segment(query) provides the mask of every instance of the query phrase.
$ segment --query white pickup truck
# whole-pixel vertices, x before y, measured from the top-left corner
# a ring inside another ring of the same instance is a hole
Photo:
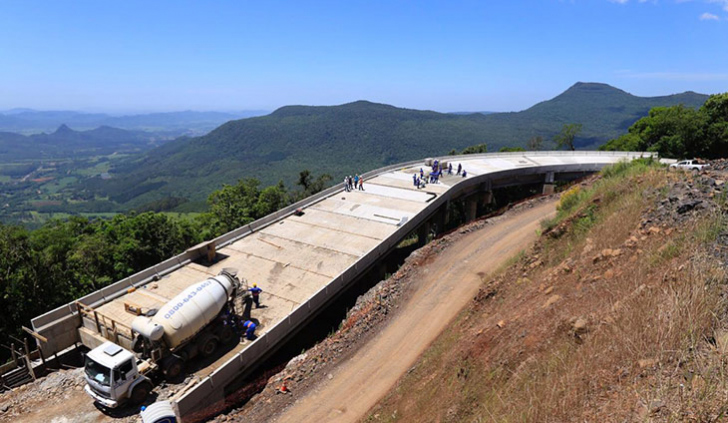
[[[711,166],[708,164],[701,164],[696,160],[683,160],[672,164],[668,167],[673,168],[687,170],[695,170],[699,171],[706,167]]]

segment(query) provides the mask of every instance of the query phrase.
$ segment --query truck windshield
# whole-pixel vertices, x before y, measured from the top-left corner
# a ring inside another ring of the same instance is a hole
[[[96,362],[87,356],[85,360],[85,372],[90,378],[104,386],[110,386],[110,380],[111,370],[108,368]]]

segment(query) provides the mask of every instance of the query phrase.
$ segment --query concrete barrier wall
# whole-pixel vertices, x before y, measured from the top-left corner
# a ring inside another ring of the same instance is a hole
[[[510,175],[583,170],[588,171],[597,170],[603,165],[574,164],[523,168],[469,177],[462,180],[446,193],[433,200],[422,212],[406,223],[393,234],[338,277],[340,286],[343,288],[379,257],[420,224],[445,201],[465,188],[496,178],[504,178]],[[31,320],[33,328],[43,336],[50,337],[47,344],[38,343],[45,355],[51,355],[71,346],[80,341],[77,334],[78,320],[75,303],[71,302]],[[198,258],[200,252],[188,251],[83,297],[78,300],[86,305],[97,307],[125,294],[129,288],[144,285],[156,278],[161,277]],[[227,233],[215,239],[217,248],[222,248],[253,232],[257,231],[290,215],[297,209],[310,206],[342,191],[343,187],[338,183],[332,187],[242,227]],[[556,151],[538,151],[532,152],[487,153],[474,155],[454,156],[446,156],[441,158],[450,162],[478,158],[507,157],[570,156],[607,156],[628,159],[657,155],[653,153],[630,152]],[[362,175],[366,180],[391,171],[422,164],[423,159],[388,166],[368,172]],[[306,303],[299,307],[317,307],[339,291],[333,293],[319,292]],[[267,336],[273,331],[291,331],[301,320],[288,318],[281,325],[288,321],[289,326],[274,327],[265,335]],[[231,373],[223,366],[214,373]],[[293,312],[292,316],[299,316],[298,309]],[[192,395],[196,388],[188,393]],[[220,381],[223,376],[216,376]]]

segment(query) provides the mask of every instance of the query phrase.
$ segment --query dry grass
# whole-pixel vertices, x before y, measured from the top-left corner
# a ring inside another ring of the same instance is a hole
[[[710,216],[668,234],[664,230],[648,236],[636,246],[625,246],[625,241],[636,233],[642,212],[654,200],[643,195],[645,189],[659,187],[675,176],[651,167],[637,169],[625,167],[587,188],[583,186],[547,227],[567,226],[567,231],[555,239],[546,234],[532,257],[522,257],[488,286],[495,295],[482,296],[425,355],[393,393],[374,409],[366,421],[519,422],[606,421],[722,421],[725,417],[728,394],[725,371],[728,348],[728,320],[726,316],[726,272],[710,254],[709,245],[726,228],[723,216]],[[603,249],[620,249],[619,255],[594,260]],[[577,321],[587,322],[581,329]]]

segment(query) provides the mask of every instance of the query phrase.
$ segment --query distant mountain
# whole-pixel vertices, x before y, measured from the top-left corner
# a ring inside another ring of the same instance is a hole
[[[184,111],[178,112],[142,114],[123,116],[114,116],[98,113],[84,113],[72,111],[37,111],[30,109],[13,109],[0,113],[0,131],[15,132],[29,134],[52,131],[59,126],[64,124],[77,130],[87,130],[96,128],[100,126],[109,126],[124,129],[159,133],[169,137],[175,137],[183,135],[202,135],[228,121],[266,114],[266,111],[245,111],[233,113]]]
[[[691,92],[671,96],[647,98],[637,97],[605,84],[577,83],[556,98],[538,104],[522,112],[462,115],[405,109],[362,101],[331,107],[285,106],[266,116],[228,122],[205,136],[179,139],[148,152],[142,158],[127,162],[114,170],[114,178],[108,181],[91,180],[89,188],[131,206],[142,204],[167,196],[186,197],[195,200],[204,200],[210,192],[226,183],[235,183],[238,178],[254,177],[270,185],[281,179],[291,185],[299,171],[308,169],[315,173],[330,172],[338,182],[342,175],[365,171],[388,164],[435,155],[443,155],[453,149],[459,150],[471,145],[487,143],[490,152],[505,146],[524,146],[532,136],[542,136],[546,141],[544,148],[554,148],[550,140],[565,123],[582,123],[583,130],[576,144],[581,148],[595,148],[602,143],[625,132],[629,125],[646,114],[653,106],[666,106],[681,103],[691,107],[699,107],[708,97]]]
[[[53,132],[48,134],[44,133],[27,136],[19,134],[6,132],[0,132],[0,162],[7,162],[19,160],[54,158],[74,158],[117,153],[139,153],[161,145],[166,141],[152,134],[136,131],[130,131],[104,126],[88,131],[74,131],[65,125],[61,125]]]
[[[496,113],[498,112],[481,111],[471,112],[464,112],[460,111],[462,112],[448,112],[451,114],[460,115],[464,115],[479,114],[486,115]]]

